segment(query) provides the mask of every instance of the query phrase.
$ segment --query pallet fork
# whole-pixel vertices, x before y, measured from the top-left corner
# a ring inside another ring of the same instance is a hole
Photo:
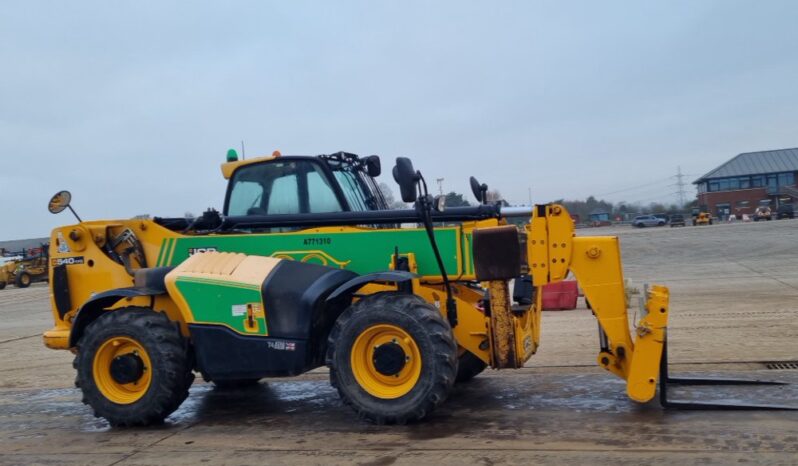
[[[668,388],[673,385],[716,386],[728,385],[753,386],[776,386],[791,385],[787,382],[768,380],[761,380],[725,378],[679,377],[670,377],[668,366],[667,331],[665,336],[660,364],[659,385],[659,397],[661,406],[666,409],[697,410],[798,410],[798,406],[794,406],[767,404],[743,404],[719,402],[699,402],[679,400],[669,400],[668,395]]]

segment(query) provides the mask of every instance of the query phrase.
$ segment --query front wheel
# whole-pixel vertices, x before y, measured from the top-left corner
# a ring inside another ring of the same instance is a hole
[[[74,365],[77,370],[76,385],[83,391],[83,402],[92,407],[96,416],[105,418],[113,426],[140,426],[160,423],[180,406],[188,395],[188,390],[194,378],[187,345],[177,326],[162,313],[155,312],[147,308],[129,307],[124,309],[109,311],[99,317],[89,325],[79,343]]]
[[[21,272],[15,276],[15,285],[19,288],[26,288],[30,286],[32,280],[30,274],[26,272]]]
[[[457,372],[457,349],[451,328],[438,309],[417,296],[401,293],[387,292],[368,296],[351,305],[337,320],[329,336],[327,358],[332,386],[337,389],[343,401],[354,408],[360,416],[378,424],[402,424],[422,419],[446,399],[454,383]]]

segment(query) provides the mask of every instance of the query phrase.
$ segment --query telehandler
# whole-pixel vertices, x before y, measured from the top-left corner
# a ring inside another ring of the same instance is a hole
[[[83,221],[54,229],[51,236],[51,302],[55,327],[42,335],[46,347],[71,350],[84,403],[115,426],[159,424],[183,403],[196,372],[218,385],[250,383],[264,377],[294,376],[325,365],[342,400],[362,417],[377,423],[403,423],[420,420],[445,401],[454,383],[472,378],[488,366],[495,369],[520,368],[539,349],[542,287],[574,273],[599,323],[598,365],[626,381],[627,396],[640,403],[654,398],[659,380],[662,405],[681,406],[665,397],[667,382],[680,383],[667,375],[663,361],[669,306],[668,288],[656,285],[647,289],[645,307],[630,332],[618,237],[575,237],[572,219],[560,204],[511,209],[486,202],[487,186],[471,179],[478,206],[450,208],[428,194],[424,179],[407,158],[397,158],[393,173],[403,200],[414,208],[390,211],[374,179],[381,173],[380,157],[339,153],[312,157],[279,155],[242,160],[231,150],[221,172],[229,182],[222,213],[210,209],[200,217]],[[55,214],[70,207],[71,195],[63,190],[52,198],[48,209]],[[506,219],[520,215],[532,217],[523,229],[507,223]]]

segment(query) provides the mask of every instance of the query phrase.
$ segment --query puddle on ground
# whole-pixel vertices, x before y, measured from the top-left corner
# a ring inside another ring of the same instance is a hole
[[[544,416],[556,413],[620,415],[627,420],[642,420],[658,422],[679,414],[663,410],[655,403],[640,405],[626,398],[624,381],[601,374],[522,374],[510,375],[489,373],[468,383],[456,386],[448,400],[423,423],[399,429],[409,437],[430,438],[445,437],[475,427],[463,425],[462,417],[478,418],[485,413],[494,413],[482,421],[496,424],[497,429],[511,429],[516,416]],[[198,383],[191,388],[189,399],[157,429],[183,428],[195,425],[235,425],[243,428],[301,422],[309,427],[318,426],[332,430],[372,432],[384,429],[359,420],[352,410],[341,403],[336,392],[325,380],[269,379],[253,387],[223,390],[215,388],[212,384]],[[0,391],[0,428],[20,437],[35,438],[41,430],[53,428],[63,429],[71,419],[75,430],[97,433],[112,431],[107,422],[94,416],[90,408],[82,404],[80,390],[71,388],[59,389]],[[794,385],[767,387],[691,387],[675,389],[670,393],[673,398],[736,402],[798,404],[798,374],[777,374]],[[763,378],[773,378],[771,373],[751,375]],[[508,414],[496,418],[496,412]]]

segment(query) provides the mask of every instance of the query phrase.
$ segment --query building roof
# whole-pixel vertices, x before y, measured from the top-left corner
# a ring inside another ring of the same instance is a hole
[[[18,240],[0,241],[0,250],[4,249],[5,251],[10,252],[18,252],[23,249],[39,248],[43,243],[48,243],[50,239],[46,237],[42,238],[38,238]]]
[[[710,178],[732,177],[737,176],[782,172],[798,171],[798,148],[793,148],[789,149],[784,149],[754,152],[742,153],[707,173],[695,181],[694,184],[700,183]]]

